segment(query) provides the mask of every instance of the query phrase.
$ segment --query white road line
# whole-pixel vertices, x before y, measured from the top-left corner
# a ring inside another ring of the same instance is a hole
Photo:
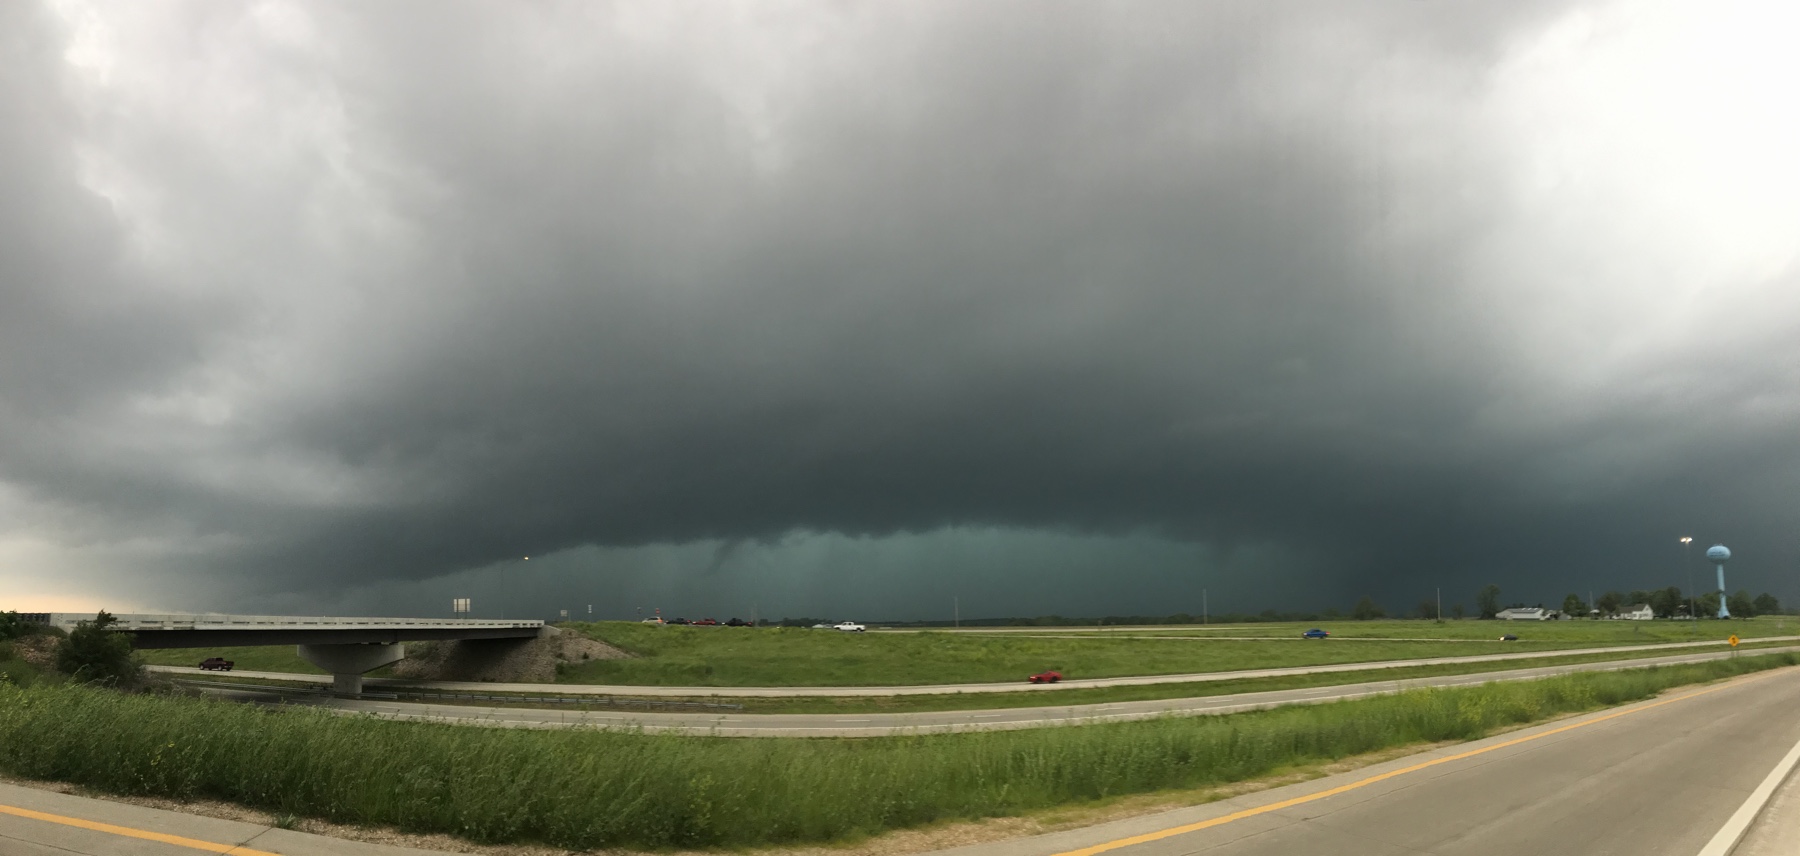
[[[873,720],[865,719],[841,719],[836,721],[840,723],[865,723],[870,722]]]
[[[1776,790],[1800,761],[1800,743],[1797,743],[1770,773],[1700,852],[1698,856],[1728,856],[1746,833],[1757,815],[1770,799]]]

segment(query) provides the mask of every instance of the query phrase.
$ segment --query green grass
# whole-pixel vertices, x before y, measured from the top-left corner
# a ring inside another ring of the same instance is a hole
[[[1484,663],[1363,670],[1306,675],[1096,688],[1068,688],[1047,692],[995,693],[957,693],[881,696],[808,696],[778,697],[732,696],[728,688],[707,698],[634,696],[637,700],[655,702],[705,702],[740,706],[745,714],[831,714],[894,713],[1058,707],[1215,696],[1446,676],[1480,674],[1548,666],[1603,662],[1626,663],[1656,654],[1620,652]],[[609,710],[610,705],[580,704],[581,696],[552,691],[523,693],[486,691],[492,699],[478,704],[535,708],[547,705],[506,701],[514,697],[550,696],[570,699],[578,703],[552,709]],[[1793,642],[1747,642],[1740,650],[1753,651],[1761,647],[1787,647]],[[470,701],[424,699],[423,703],[469,705]],[[251,679],[231,679],[252,685],[289,683]]]
[[[745,714],[825,714],[892,713],[1056,707],[1186,698],[1347,685],[1358,683],[1475,674],[1550,666],[1637,659],[1647,655],[1622,653],[1527,659],[1501,662],[1366,670],[1277,677],[1097,688],[1060,689],[1050,693],[958,693],[864,697],[731,697],[728,690],[705,701],[741,705]],[[1754,650],[1758,643],[1748,643],[1745,650]],[[1776,642],[1765,645],[1784,646],[1792,643]]]
[[[1015,633],[938,632],[853,634],[794,628],[702,628],[617,622],[565,625],[569,628],[642,656],[633,659],[588,661],[563,667],[557,680],[562,683],[655,686],[884,686],[1016,681],[1051,667],[1072,678],[1192,673],[1419,658],[1695,641],[1692,628],[1672,622],[1550,622],[1539,623],[1386,621],[1327,624],[1337,639],[1301,640],[1302,625],[1240,625],[1219,630],[1223,638],[1196,638],[1199,628],[1060,634],[1054,629]],[[1783,633],[1775,621],[1702,622],[1700,639],[1722,639],[1734,631],[1747,638]],[[1499,642],[1497,636],[1510,631],[1522,637],[1518,642]],[[1229,638],[1247,634],[1273,637],[1264,639]]]
[[[999,635],[1043,635],[1071,637],[1140,637],[1215,639],[1221,638],[1292,637],[1313,626],[1328,629],[1337,640],[1408,639],[1446,641],[1490,641],[1504,633],[1515,633],[1525,640],[1574,647],[1724,639],[1734,634],[1746,639],[1765,636],[1800,634],[1800,619],[1793,616],[1770,616],[1753,619],[1685,621],[1573,621],[1519,622],[1448,620],[1442,623],[1418,620],[1336,621],[1108,628],[1075,632],[1058,627],[964,630],[959,632]]]
[[[617,732],[508,730],[343,717],[309,709],[272,710],[205,699],[129,695],[73,686],[0,687],[0,770],[15,776],[72,782],[113,793],[230,800],[281,814],[454,834],[481,842],[535,841],[567,848],[733,847],[834,841],[937,822],[1013,814],[1131,794],[1223,784],[1397,746],[1478,738],[1502,727],[1649,697],[1663,689],[1800,662],[1786,654],[1445,690],[1424,690],[1362,700],[1243,714],[1017,731],[862,739],[730,739]]]

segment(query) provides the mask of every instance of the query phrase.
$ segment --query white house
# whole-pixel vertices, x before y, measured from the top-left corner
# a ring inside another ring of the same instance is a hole
[[[1502,610],[1497,613],[1495,617],[1502,620],[1531,620],[1542,621],[1551,618],[1551,611],[1541,607],[1520,607]]]
[[[1621,607],[1614,615],[1614,619],[1629,620],[1651,620],[1655,617],[1654,612],[1648,604],[1637,604]]]

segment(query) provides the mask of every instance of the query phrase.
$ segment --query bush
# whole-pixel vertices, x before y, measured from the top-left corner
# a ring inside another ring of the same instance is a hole
[[[93,621],[82,621],[59,648],[57,659],[57,669],[78,682],[125,688],[137,686],[142,681],[142,666],[135,657],[130,637],[108,629],[117,619],[102,609]]]
[[[16,611],[0,612],[0,641],[13,640],[24,636],[31,632],[33,625],[26,623]]]

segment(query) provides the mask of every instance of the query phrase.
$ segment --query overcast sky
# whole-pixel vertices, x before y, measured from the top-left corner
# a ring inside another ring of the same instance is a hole
[[[1494,581],[1508,601],[1709,581],[1699,550],[1721,540],[1735,551],[1728,584],[1800,602],[1800,120],[1792,106],[1800,15],[1784,2],[950,2],[332,3],[327,2],[0,2],[0,608],[443,614],[452,596],[474,596],[477,614],[578,612],[891,618],[1005,615],[1199,612],[1203,588],[1213,611],[1345,607],[1364,593],[1399,611],[1443,588],[1447,605]]]

